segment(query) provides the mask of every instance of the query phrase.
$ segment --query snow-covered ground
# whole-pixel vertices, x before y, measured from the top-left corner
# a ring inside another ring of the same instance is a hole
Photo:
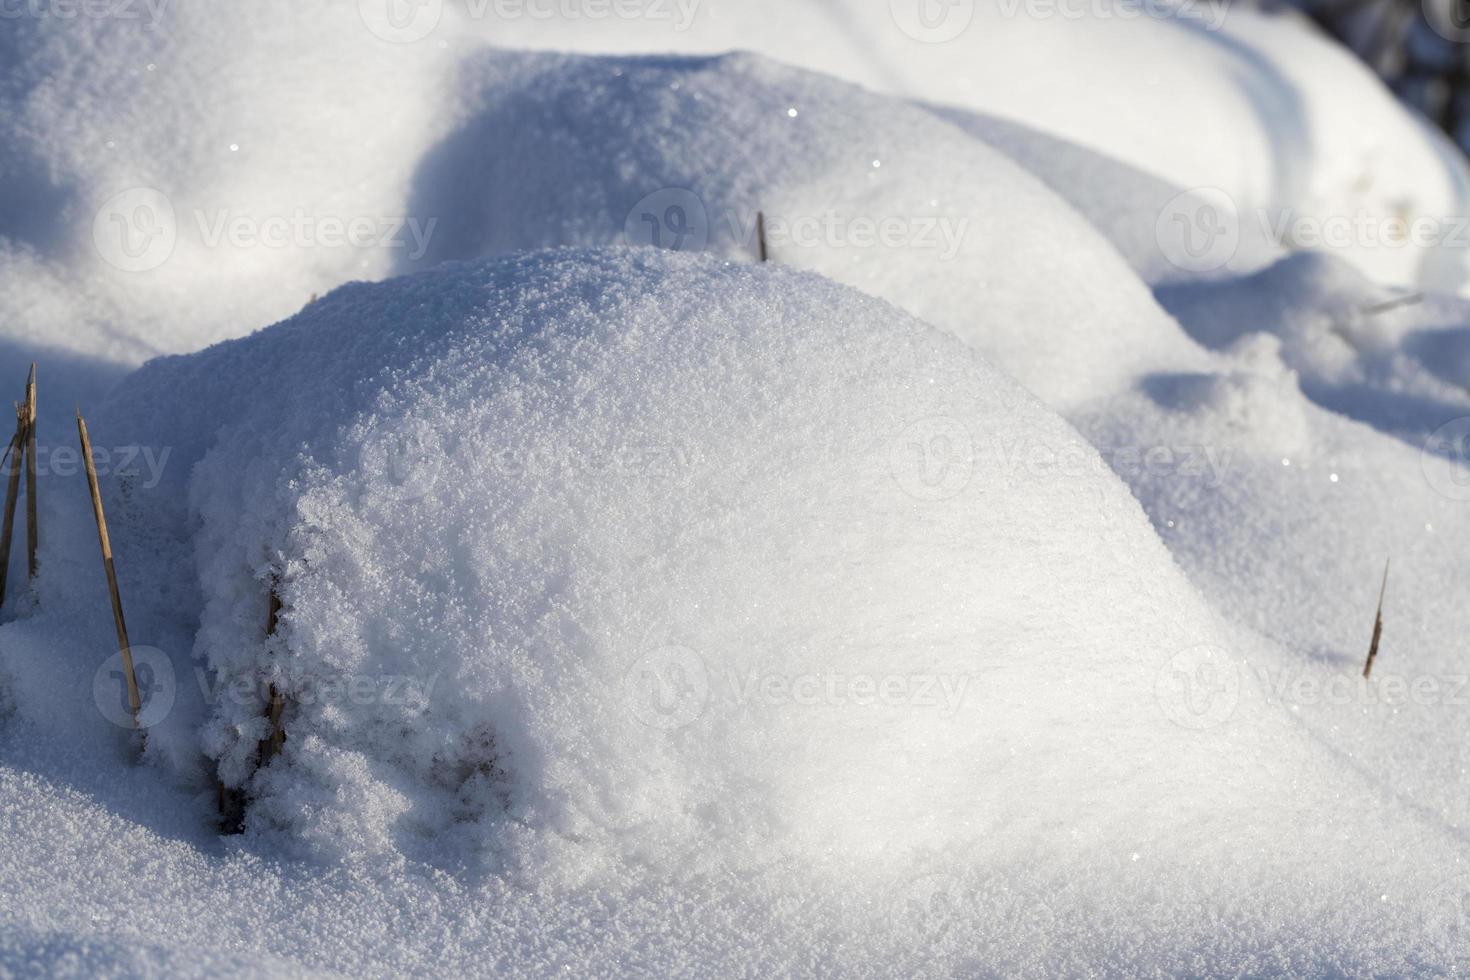
[[[22,519],[0,622],[0,975],[1457,975],[1470,967],[1470,299],[1470,164],[1298,16],[1200,4],[665,1],[182,3],[24,4],[0,28],[0,387],[39,364],[39,575],[27,582]],[[146,738],[133,728],[73,415],[87,413],[141,690]],[[1361,677],[1386,560],[1383,642],[1371,678]],[[220,788],[243,803],[241,834],[220,834]],[[264,753],[278,694],[285,743]]]

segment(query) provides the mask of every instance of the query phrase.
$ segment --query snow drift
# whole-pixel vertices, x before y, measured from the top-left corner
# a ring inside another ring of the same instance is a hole
[[[425,4],[414,11],[434,18],[421,37],[382,39],[382,3],[305,5],[276,1],[214,9],[182,4],[134,5],[135,17],[20,17],[0,41],[0,61],[12,68],[0,90],[0,157],[15,189],[0,205],[0,331],[31,348],[60,348],[133,366],[155,354],[193,350],[291,314],[311,296],[353,279],[386,277],[433,238],[432,215],[409,211],[413,172],[452,130],[462,61],[478,59],[487,44],[595,53],[748,49],[904,99],[1011,120],[1119,161],[1144,176],[1183,189],[1219,187],[1252,225],[1258,208],[1310,217],[1447,218],[1466,212],[1466,168],[1441,141],[1403,111],[1371,74],[1300,21],[1231,7],[1209,31],[1197,16],[1128,17],[1107,6],[1084,18],[1049,16],[1026,5],[952,5],[945,14],[954,35],[930,36],[880,3],[807,4],[704,0],[680,30],[675,19],[499,18],[496,4]],[[1456,289],[1466,280],[1462,249],[1411,246],[1345,252],[1377,279]],[[1093,171],[1066,197],[1103,199],[1132,191]]]
[[[1138,372],[1203,364],[1203,358],[1104,239],[1058,197],[998,153],[915,107],[750,55],[684,59],[558,57],[494,53],[467,64],[459,84],[461,123],[419,168],[411,212],[446,216],[421,265],[552,245],[629,245],[704,250],[749,262],[758,255],[758,213],[763,214],[770,261],[816,271],[887,300],[954,334],[1014,374],[1052,405],[1067,405],[1117,389]]]
[[[595,859],[726,867],[781,853],[809,863],[911,862],[922,853],[964,853],[981,862],[1040,848],[1061,857],[1127,847],[1224,868],[1230,851],[1188,830],[1197,820],[1230,826],[1233,842],[1299,807],[1278,794],[1313,751],[1236,685],[1225,710],[1192,689],[1194,671],[1226,677],[1246,656],[1185,585],[1127,491],[1065,423],[954,341],[883,304],[804,273],[649,250],[557,253],[443,268],[383,284],[347,286],[258,336],[144,367],[98,415],[95,430],[166,440],[180,456],[152,498],[116,499],[118,547],[136,556],[161,539],[181,542],[133,581],[191,580],[202,602],[195,652],[224,683],[288,691],[285,753],[258,774],[251,770],[265,724],[260,698],[221,694],[207,712],[203,743],[227,784],[249,786],[255,828],[283,827],[315,852],[355,861],[386,853],[582,868]],[[285,605],[279,635],[262,635],[271,580]],[[132,591],[142,622],[156,621],[165,592]],[[167,758],[192,731],[161,726],[154,751]]]

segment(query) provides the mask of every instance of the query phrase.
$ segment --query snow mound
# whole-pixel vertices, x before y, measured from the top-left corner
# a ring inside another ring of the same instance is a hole
[[[1015,120],[1183,189],[1220,188],[1253,223],[1257,209],[1308,217],[1446,218],[1466,212],[1470,179],[1454,151],[1402,110],[1364,68],[1298,21],[1231,8],[1216,32],[1200,29],[1201,9],[1143,19],[1106,6],[1081,18],[962,3],[946,8],[940,37],[889,5],[860,2],[809,5],[703,0],[689,16],[615,18],[501,16],[502,4],[415,4],[413,20],[432,18],[422,35],[384,39],[382,3],[310,5],[266,0],[214,10],[182,4],[141,4],[131,17],[20,17],[1,38],[0,160],[12,188],[0,202],[0,330],[29,349],[57,347],[128,365],[249,332],[347,280],[390,276],[437,235],[430,222],[456,215],[412,212],[412,175],[452,129],[462,64],[476,62],[487,44],[597,53],[751,50],[903,98]],[[1346,257],[1380,280],[1458,289],[1467,278],[1463,249],[1411,247],[1349,250]],[[1120,192],[1111,174],[1092,172],[1064,197],[1103,200]],[[940,142],[929,162],[942,167],[948,142]],[[1042,264],[1068,240],[1027,259]],[[211,99],[198,99],[201,76],[210,79]]]
[[[1145,282],[1153,286],[1256,271],[1280,256],[1282,248],[1266,234],[1259,221],[1236,222],[1237,238],[1214,254],[1203,254],[1222,263],[1219,269],[1201,268],[1182,247],[1183,241],[1170,223],[1176,213],[1188,218],[1191,195],[1182,188],[1099,152],[1011,120],[951,108],[935,107],[935,113],[1002,152],[1043,182],[1085,217],[1111,243]]]
[[[1384,289],[1339,257],[1306,251],[1284,259],[1254,275],[1210,283],[1181,283],[1158,289],[1159,299],[1197,340],[1212,348],[1229,352],[1273,351],[1264,362],[1278,361],[1297,375],[1303,392],[1323,407],[1382,429],[1420,447],[1440,427],[1470,412],[1470,329],[1470,303],[1449,295]]]
[[[226,783],[249,787],[254,828],[283,827],[313,852],[347,861],[399,853],[430,860],[544,863],[581,875],[607,855],[658,866],[751,869],[752,863],[897,862],[910,873],[919,855],[965,855],[982,864],[1032,852],[1053,862],[1120,848],[1223,869],[1240,840],[1297,812],[1278,790],[1310,750],[1238,687],[1224,707],[1191,691],[1193,671],[1229,671],[1239,655],[1183,581],[1127,491],[1065,423],[952,339],[875,300],[802,272],[643,249],[537,254],[343,288],[260,335],[146,366],[121,387],[93,430],[166,439],[180,455],[154,497],[179,497],[172,521],[193,528],[195,557],[158,550],[169,534],[129,519],[168,500],[116,498],[118,552],[144,562],[142,581],[195,578],[203,602],[195,651],[228,686],[208,710],[204,743]],[[267,681],[287,693],[284,753],[253,775]],[[169,596],[141,587],[129,593],[140,622],[152,622]],[[276,637],[262,635],[271,580],[285,607]],[[163,726],[152,750],[167,757],[177,737]],[[1201,820],[1232,835],[1191,831]]]
[[[672,32],[669,21],[561,22],[554,29],[522,19],[449,15],[420,45],[458,37],[504,46],[579,52],[722,51],[737,47],[913,100],[1009,120],[1113,159],[1140,173],[1185,190],[1217,189],[1234,202],[1244,241],[1258,236],[1263,211],[1270,218],[1452,220],[1470,208],[1470,170],[1456,147],[1398,101],[1364,64],[1290,9],[1267,11],[1236,4],[1163,3],[1143,9],[1127,0],[1107,0],[1066,10],[1048,3],[955,3],[931,8],[915,3],[750,4],[747,0],[705,0],[684,30]],[[1456,291],[1470,279],[1464,249],[1449,239],[1384,248],[1355,242],[1337,252],[1378,281]],[[1093,172],[1076,192],[1102,199],[1122,191],[1109,174]]]
[[[650,245],[684,251],[704,249],[749,262],[759,253],[758,212],[763,212],[770,261],[816,271],[889,301],[957,336],[1004,367],[1051,404],[1065,406],[1113,390],[1141,372],[1202,363],[1201,357],[1107,242],[1066,204],[1003,156],[915,107],[746,54],[702,59],[612,59],[494,53],[467,64],[460,84],[462,123],[421,166],[410,212],[446,216],[421,265],[554,245]]]

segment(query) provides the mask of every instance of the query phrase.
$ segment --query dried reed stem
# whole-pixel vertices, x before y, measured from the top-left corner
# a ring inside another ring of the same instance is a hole
[[[37,453],[36,442],[37,420],[37,398],[36,365],[32,363],[26,388],[27,444],[25,457],[26,465],[27,531],[27,558],[28,578],[33,579],[37,576],[38,524],[37,473]]]
[[[1383,607],[1390,562],[1386,561],[1370,648],[1363,672],[1363,678],[1369,678],[1379,649],[1383,628]]]
[[[141,703],[120,595],[107,525],[89,436],[85,421],[77,410],[77,424],[99,538],[104,567],[108,585],[119,647],[121,652],[130,709],[136,726],[141,707]]]

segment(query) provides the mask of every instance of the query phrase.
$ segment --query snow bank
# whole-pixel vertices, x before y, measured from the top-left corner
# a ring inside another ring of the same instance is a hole
[[[157,353],[192,350],[288,315],[310,298],[348,280],[388,276],[436,235],[429,222],[455,215],[411,213],[412,175],[450,131],[463,62],[477,59],[486,44],[591,52],[752,50],[904,98],[1008,119],[1099,153],[1181,189],[1220,187],[1250,224],[1260,208],[1307,217],[1447,218],[1466,212],[1465,167],[1345,54],[1296,21],[1231,8],[1218,31],[1203,30],[1197,17],[1050,16],[1026,4],[948,8],[944,43],[886,4],[817,5],[705,0],[689,16],[618,18],[499,16],[502,5],[423,4],[424,33],[385,39],[381,4],[302,5],[277,1],[215,9],[182,4],[134,5],[132,17],[46,16],[11,18],[0,56],[10,69],[0,93],[0,157],[15,189],[0,204],[0,330],[31,349],[55,347],[131,365]],[[1349,249],[1346,256],[1377,279],[1454,289],[1464,282],[1463,249],[1410,247]],[[1093,174],[1066,197],[1104,199],[1119,191],[1105,175]]]
[[[1111,243],[1145,282],[1154,286],[1231,277],[1236,270],[1259,270],[1281,256],[1283,248],[1260,222],[1248,220],[1215,226],[1234,232],[1209,245],[1195,224],[1196,238],[1189,244],[1200,252],[1197,262],[1187,249],[1176,215],[1192,223],[1201,208],[1217,200],[1208,190],[1192,192],[1101,153],[1039,131],[1012,120],[949,108],[935,107],[935,113],[1002,152],[1039,179],[1086,218]]]
[[[1374,284],[1343,260],[1317,253],[1298,253],[1253,276],[1211,284],[1178,284],[1160,290],[1158,296],[1198,341],[1220,350],[1262,344],[1262,335],[1275,338],[1282,363],[1296,373],[1306,394],[1324,407],[1381,428],[1419,447],[1441,426],[1470,411],[1470,307],[1461,299],[1441,294],[1390,290]]]
[[[746,262],[758,258],[757,212],[763,212],[770,261],[817,272],[890,301],[954,334],[1001,365],[1054,406],[1072,404],[1118,388],[1137,374],[1204,361],[1107,243],[1064,203],[1001,156],[915,107],[747,55],[702,59],[597,59],[496,53],[468,65],[459,84],[461,123],[419,168],[411,212],[447,215],[420,265],[552,245],[631,245],[709,251]]]
[[[145,367],[100,411],[93,430],[166,440],[179,455],[157,497],[188,489],[170,520],[194,528],[195,562],[158,548],[161,527],[130,522],[133,512],[168,513],[167,500],[116,500],[118,551],[145,563],[141,581],[192,579],[203,601],[195,651],[221,678],[290,691],[284,756],[252,776],[263,704],[229,689],[210,706],[203,742],[227,783],[250,786],[254,828],[283,828],[312,853],[354,863],[389,855],[585,876],[605,860],[715,870],[794,860],[809,866],[914,867],[926,854],[986,864],[1046,853],[1051,867],[1122,850],[1224,871],[1239,840],[1295,820],[1305,801],[1280,795],[1315,751],[1236,685],[1224,707],[1192,692],[1193,672],[1232,671],[1246,654],[1186,587],[1127,492],[1065,423],[953,341],[881,303],[801,272],[642,249],[520,257],[342,289],[258,336]],[[129,593],[143,623],[173,604],[134,576]],[[262,636],[271,577],[285,605],[279,636]],[[163,729],[153,750],[166,758],[186,734]],[[1229,826],[1229,840],[1189,829]]]
[[[934,8],[927,24],[911,3],[805,5],[708,0],[681,32],[653,18],[598,24],[562,22],[553,31],[528,19],[476,17],[473,8],[449,9],[426,44],[459,35],[505,46],[596,52],[744,48],[923,103],[983,113],[1055,136],[1185,190],[1215,188],[1229,197],[1241,224],[1259,224],[1258,210],[1271,216],[1453,219],[1470,208],[1470,170],[1450,143],[1405,109],[1358,60],[1293,11],[1267,13],[1237,4],[1141,5],[1129,2],[952,4]],[[1377,248],[1356,242],[1338,252],[1381,281],[1454,289],[1468,278],[1463,248],[1440,241]],[[1104,174],[1092,173],[1085,192],[1102,198],[1115,192]]]
[[[1135,491],[1174,556],[1215,605],[1298,652],[1295,664],[1265,677],[1273,701],[1290,709],[1356,767],[1461,833],[1467,827],[1463,639],[1470,629],[1470,612],[1463,601],[1464,541],[1470,533],[1469,497],[1470,377],[1455,354],[1466,349],[1464,302],[1450,297],[1397,294],[1373,285],[1347,264],[1328,256],[1299,254],[1243,280],[1161,289],[1160,296],[1197,338],[1222,352],[1227,367],[1208,373],[1174,373],[1142,378],[1136,392],[1072,415],[1074,420]],[[1371,685],[1344,680],[1362,670],[1384,565],[1391,557],[1383,643]],[[1153,462],[1120,451],[1151,446]],[[1195,455],[1212,461],[1209,467],[1185,469]]]

